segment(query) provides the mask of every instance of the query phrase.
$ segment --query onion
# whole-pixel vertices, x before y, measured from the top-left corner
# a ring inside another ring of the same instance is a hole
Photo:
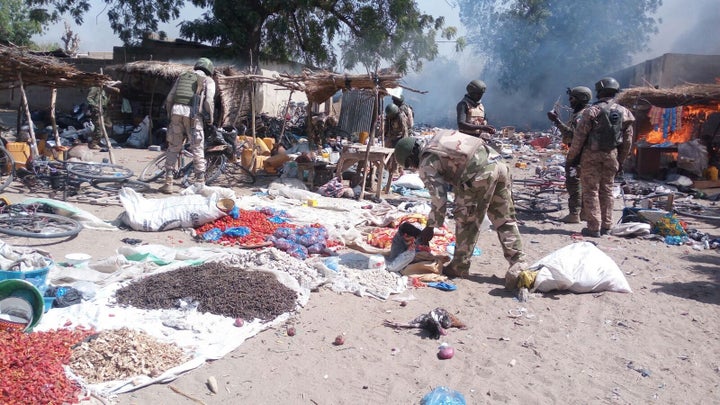
[[[234,322],[234,326],[238,327],[242,327],[244,324],[244,319],[242,318],[236,318]]]
[[[400,304],[401,307],[403,307],[407,306],[407,301],[401,301]]]
[[[288,327],[286,332],[288,336],[292,337],[293,336],[296,334],[296,330],[295,327]]]
[[[339,346],[344,344],[345,340],[343,335],[338,335],[335,339],[333,343],[334,345]]]
[[[438,359],[451,359],[454,355],[454,350],[452,347],[448,346],[441,346],[437,355]]]

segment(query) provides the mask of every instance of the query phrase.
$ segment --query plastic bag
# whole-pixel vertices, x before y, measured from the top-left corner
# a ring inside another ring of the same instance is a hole
[[[434,389],[423,397],[421,401],[421,405],[466,405],[466,401],[463,395],[459,392],[444,386],[441,386]]]
[[[203,233],[202,239],[206,241],[215,241],[219,240],[223,233],[219,228],[213,228]]]
[[[240,226],[238,227],[234,227],[226,229],[223,233],[226,235],[234,237],[241,237],[246,236],[251,233],[250,228],[244,226]]]

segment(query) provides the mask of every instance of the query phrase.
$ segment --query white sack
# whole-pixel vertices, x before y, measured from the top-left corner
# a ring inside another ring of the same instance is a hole
[[[222,217],[225,213],[216,207],[218,197],[216,193],[208,197],[197,195],[176,196],[160,199],[147,199],[130,188],[122,188],[118,195],[125,210],[122,221],[136,231],[160,231],[182,227],[190,227],[194,228]]]
[[[396,180],[391,183],[398,187],[402,187],[407,188],[413,190],[420,190],[426,188],[418,173],[405,173]]]
[[[588,242],[580,242],[571,244],[556,251],[534,263],[532,269],[539,269],[532,291],[548,292],[554,290],[567,290],[578,293],[607,291],[620,292],[633,292],[622,272],[612,259],[593,244]]]

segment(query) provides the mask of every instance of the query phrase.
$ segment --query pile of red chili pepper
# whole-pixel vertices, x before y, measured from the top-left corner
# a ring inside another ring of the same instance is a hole
[[[81,390],[80,386],[66,376],[63,366],[68,364],[71,356],[71,347],[96,332],[91,330],[77,329],[73,330],[62,329],[52,331],[27,333],[11,330],[0,330],[0,390],[0,404],[49,404],[78,403]]]
[[[296,226],[288,223],[276,223],[269,220],[275,213],[263,210],[246,210],[240,209],[238,218],[234,218],[229,215],[224,216],[212,222],[204,224],[196,229],[197,237],[202,238],[204,233],[218,227],[223,233],[226,229],[237,227],[246,227],[250,229],[250,233],[245,236],[237,237],[227,235],[223,235],[214,243],[230,246],[252,246],[265,243],[267,237],[273,234],[278,227],[284,227],[293,228]]]

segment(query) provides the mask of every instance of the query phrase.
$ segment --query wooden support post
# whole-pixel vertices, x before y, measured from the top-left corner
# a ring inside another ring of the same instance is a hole
[[[374,143],[376,132],[376,127],[378,116],[378,93],[379,95],[377,83],[374,89],[374,102],[373,109],[370,132],[367,147],[366,147],[363,173],[361,187],[361,191],[359,197],[359,201],[364,199],[365,188],[367,177],[372,165],[369,161],[370,149]],[[382,176],[382,172],[378,175]]]
[[[102,133],[108,148],[109,160],[111,164],[115,163],[112,147],[109,137],[105,128],[103,113],[104,114],[102,103],[101,101],[98,105],[99,113],[99,122],[101,129]]]
[[[50,113],[52,129],[55,142],[55,147],[53,152],[53,156],[57,159],[56,151],[61,152],[62,150],[62,146],[56,121],[56,106],[57,92],[57,88],[52,88],[51,95]],[[48,146],[46,143],[46,149]],[[64,155],[62,155],[62,156],[64,160]]]
[[[20,86],[22,104],[22,108],[24,109],[28,123],[30,138],[31,142],[30,146],[31,160],[33,160],[39,156],[37,142],[34,130],[34,126],[29,108],[29,105],[23,83],[21,71],[17,73]]]

